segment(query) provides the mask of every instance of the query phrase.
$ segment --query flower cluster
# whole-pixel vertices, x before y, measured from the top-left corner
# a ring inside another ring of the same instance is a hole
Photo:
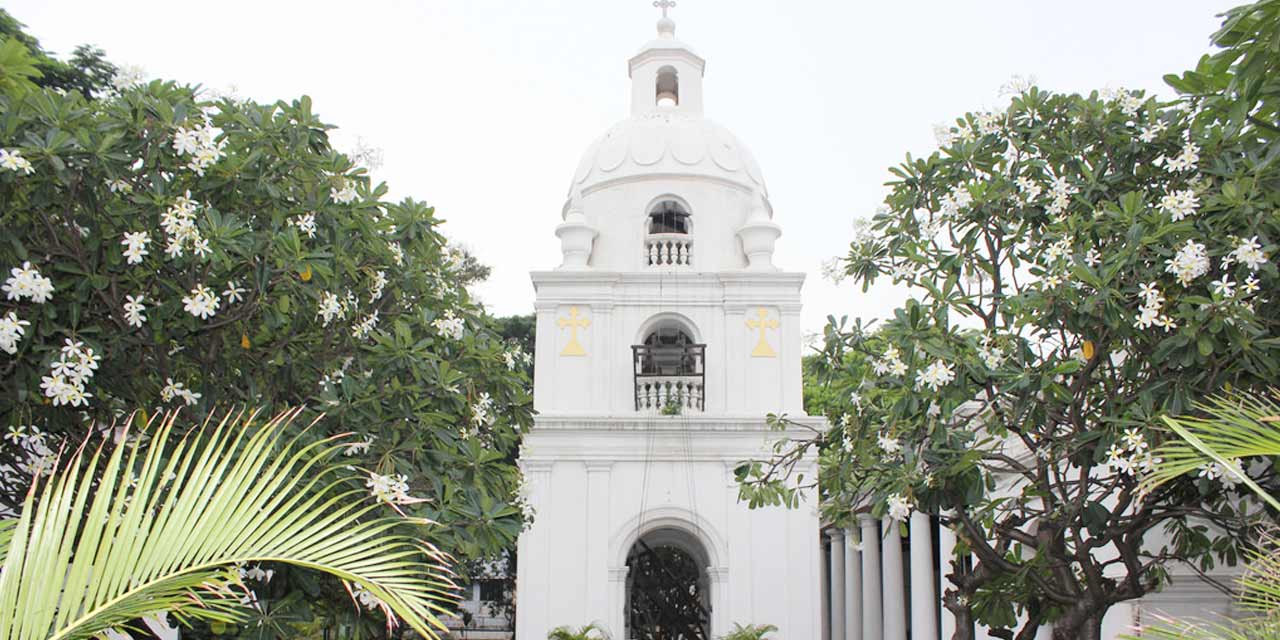
[[[1198,477],[1211,481],[1218,480],[1226,489],[1233,489],[1240,484],[1240,480],[1244,475],[1244,471],[1237,460],[1232,460],[1229,467],[1216,462],[1207,462],[1198,468]]]
[[[57,462],[57,456],[46,440],[46,435],[36,425],[25,426],[18,425],[10,427],[4,438],[21,448],[25,454],[25,460],[17,465],[19,470],[33,476],[45,475],[52,472]]]
[[[1187,240],[1186,244],[1177,251],[1172,259],[1167,260],[1165,271],[1175,275],[1183,286],[1188,286],[1197,278],[1208,272],[1210,265],[1209,258],[1204,244],[1197,243],[1192,240]]]
[[[372,434],[366,434],[363,440],[352,441],[351,443],[347,444],[343,451],[343,455],[350,456],[368,453],[371,446],[376,439],[376,435]]]
[[[917,385],[928,387],[932,390],[936,391],[954,380],[955,376],[953,365],[941,360],[937,360],[922,371],[918,372],[916,380]]]
[[[407,482],[408,478],[405,474],[389,475],[376,474],[371,472],[365,486],[370,490],[371,495],[378,500],[395,504],[405,504],[415,501],[408,494],[409,487]]]
[[[503,357],[506,365],[509,370],[515,370],[522,364],[527,365],[531,363],[532,357],[517,346],[512,351],[504,352]]]
[[[202,394],[186,389],[183,383],[176,382],[171,378],[167,378],[165,387],[161,391],[161,398],[163,402],[169,402],[176,398],[180,398],[189,406],[196,405]]]
[[[1194,191],[1190,189],[1174,191],[1163,196],[1160,202],[1160,208],[1171,216],[1172,221],[1178,221],[1195,214],[1199,206],[1199,201]]]
[[[11,311],[6,315],[0,318],[0,349],[11,355],[16,353],[18,344],[25,332],[24,327],[30,325],[29,321],[19,319],[15,312]]]
[[[404,256],[402,248],[398,242],[388,242],[388,248],[392,255],[393,260],[397,266],[402,266],[404,261]]]
[[[226,155],[223,150],[226,144],[226,139],[218,140],[223,132],[206,119],[200,124],[192,128],[179,127],[175,132],[172,143],[174,151],[180,156],[187,155],[193,156],[186,167],[200,176],[204,176],[204,170]]]
[[[21,171],[26,175],[31,175],[34,171],[32,164],[26,159],[21,156],[20,150],[16,149],[10,150],[4,149],[0,149],[0,168],[15,172]]]
[[[1050,215],[1057,216],[1065,212],[1069,205],[1071,196],[1078,192],[1078,188],[1069,182],[1066,177],[1053,177],[1050,184],[1051,200],[1046,210]]]
[[[880,434],[877,439],[877,444],[882,451],[888,456],[892,458],[896,458],[902,453],[902,447],[901,443],[898,439],[890,437],[886,434]]]
[[[54,288],[52,280],[42,275],[27,261],[20,267],[11,268],[11,275],[0,288],[6,294],[9,300],[21,300],[25,297],[29,297],[35,303],[45,303],[51,299]]]
[[[354,181],[346,178],[338,178],[338,186],[332,187],[330,194],[331,199],[338,203],[344,204],[348,204],[354,201],[358,196]]]
[[[201,319],[207,319],[216,313],[220,303],[220,299],[217,293],[209,289],[204,284],[198,284],[191,290],[190,295],[182,297],[184,305],[184,310],[192,315]]]
[[[907,368],[900,358],[900,353],[896,346],[890,345],[886,350],[882,357],[873,363],[873,370],[878,375],[886,375],[901,376],[906,373]]]
[[[146,309],[145,305],[143,304],[144,296],[140,294],[136,296],[130,295],[126,295],[126,302],[123,306],[126,322],[133,327],[141,327],[146,321],[146,316],[143,315]]]
[[[1176,323],[1168,316],[1162,313],[1164,297],[1154,282],[1141,285],[1139,294],[1143,301],[1143,305],[1139,308],[1139,315],[1135,321],[1135,327],[1139,329],[1145,329],[1153,326],[1157,326],[1169,330],[1176,328]]]
[[[978,351],[979,357],[987,368],[993,370],[997,369],[1002,363],[1004,359],[1004,353],[995,343],[993,336],[987,335],[983,335]]]
[[[1268,262],[1268,257],[1257,237],[1257,236],[1241,240],[1237,239],[1236,247],[1223,259],[1223,266],[1226,267],[1237,262],[1245,265],[1252,271],[1256,271]]]
[[[358,584],[351,583],[351,593],[358,603],[363,607],[370,610],[381,609],[385,609],[384,603],[365,588]]]
[[[465,328],[465,323],[463,319],[457,316],[450,310],[446,310],[441,316],[432,321],[432,325],[441,336],[449,338],[453,340],[460,340],[463,336]]]
[[[306,234],[310,238],[315,238],[317,231],[314,212],[310,212],[294,217],[289,220],[289,224],[295,227],[301,232]]]
[[[1153,162],[1158,166],[1162,165],[1171,173],[1175,173],[1185,171],[1196,168],[1199,160],[1199,147],[1193,143],[1187,141],[1184,145],[1177,156],[1170,158],[1163,156],[1158,158]]]
[[[174,203],[161,217],[161,225],[167,236],[166,254],[172,259],[182,256],[185,249],[189,248],[196,254],[203,257],[210,252],[208,240],[203,237],[195,224],[197,205],[191,198],[190,190],[183,195],[177,198]]]
[[[481,392],[471,407],[471,427],[462,429],[462,437],[468,437],[479,434],[483,428],[494,424],[496,419],[493,413],[493,401],[490,395],[486,392]]]
[[[90,347],[86,347],[83,343],[67,338],[60,352],[58,359],[51,363],[51,372],[49,376],[42,377],[41,388],[54,406],[69,405],[74,407],[88,404],[88,400],[93,395],[86,392],[85,387],[98,368],[101,357]]]
[[[893,494],[886,498],[887,515],[892,519],[901,522],[908,519],[913,509],[913,505],[909,499],[901,494]]]
[[[1151,455],[1145,437],[1139,430],[1131,428],[1125,431],[1120,441],[1112,444],[1107,452],[1108,458],[1106,465],[1112,472],[1131,476],[1140,471],[1145,472],[1149,471],[1160,461]]]
[[[385,288],[388,283],[388,279],[384,270],[375,271],[369,290],[370,302],[374,302],[381,297]]]
[[[328,325],[334,318],[339,317],[344,314],[344,309],[338,296],[331,292],[326,291],[321,293],[320,300],[318,304],[318,315],[322,320],[324,325]]]
[[[127,260],[127,264],[139,264],[143,261],[143,257],[148,255],[147,246],[151,240],[148,233],[144,231],[126,232],[121,242],[125,249],[123,253]]]
[[[145,72],[139,65],[124,65],[117,68],[115,74],[112,79],[112,85],[118,91],[124,91],[130,88],[143,83],[145,80]]]
[[[358,340],[366,338],[372,331],[375,327],[379,319],[379,311],[375,310],[368,316],[359,322],[353,327],[352,332],[353,337]]]

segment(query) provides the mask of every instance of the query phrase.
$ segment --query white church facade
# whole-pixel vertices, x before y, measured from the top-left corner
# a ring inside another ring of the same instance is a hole
[[[820,525],[813,495],[799,509],[751,509],[739,501],[733,468],[742,460],[761,456],[778,436],[766,423],[767,413],[782,413],[821,430],[824,420],[805,416],[802,408],[800,302],[804,274],[781,271],[771,259],[779,233],[760,169],[747,149],[727,130],[704,117],[702,83],[705,61],[674,36],[674,22],[663,16],[657,37],[630,59],[631,113],[589,147],[576,170],[556,233],[562,244],[563,262],[557,269],[531,273],[536,292],[535,425],[524,441],[520,458],[536,520],[519,539],[516,632],[519,640],[543,640],[555,626],[598,623],[615,639],[649,637],[715,638],[729,631],[734,623],[774,624],[785,639],[820,637]]]

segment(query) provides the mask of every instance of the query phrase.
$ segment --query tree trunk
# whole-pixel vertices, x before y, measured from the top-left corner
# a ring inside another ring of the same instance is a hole
[[[1073,616],[1067,615],[1054,626],[1053,640],[1101,640],[1101,613],[1088,617],[1075,619],[1073,624],[1062,624]]]
[[[967,606],[962,605],[958,603],[953,595],[949,593],[943,603],[947,610],[951,611],[955,619],[955,631],[949,640],[974,640],[973,621],[971,609]]]

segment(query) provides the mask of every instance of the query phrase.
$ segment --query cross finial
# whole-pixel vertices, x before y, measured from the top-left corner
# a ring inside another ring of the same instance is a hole
[[[668,18],[668,10],[676,6],[676,2],[672,0],[655,0],[652,5],[656,8],[660,8],[663,18]]]

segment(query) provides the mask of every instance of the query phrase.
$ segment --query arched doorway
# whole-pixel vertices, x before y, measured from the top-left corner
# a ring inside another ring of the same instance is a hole
[[[705,550],[695,536],[679,529],[663,528],[654,530],[640,537],[632,546],[627,558],[627,594],[624,614],[628,640],[710,640],[710,586],[706,571],[708,560]]]

